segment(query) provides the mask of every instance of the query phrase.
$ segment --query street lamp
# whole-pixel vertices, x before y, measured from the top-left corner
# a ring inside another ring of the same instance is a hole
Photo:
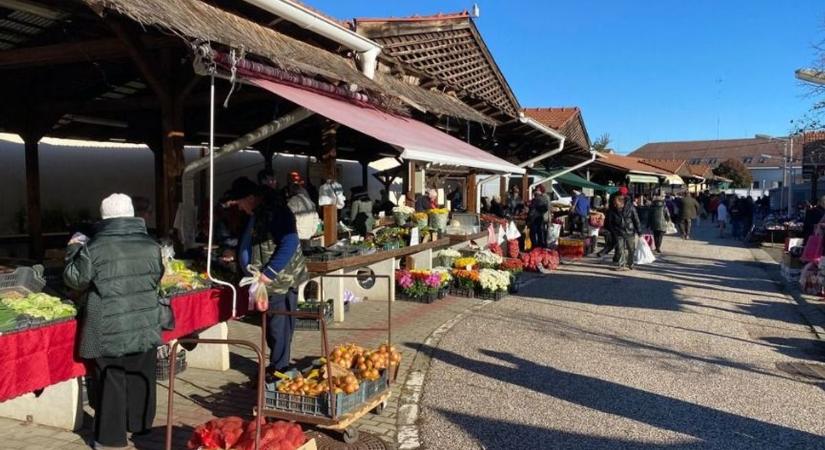
[[[781,137],[775,137],[764,134],[756,134],[755,138],[760,139],[778,141],[784,142],[783,157],[784,162],[783,175],[783,187],[787,186],[788,191],[787,200],[787,213],[788,217],[792,217],[793,205],[793,175],[792,171],[793,149],[793,136]],[[782,196],[780,196],[780,209],[782,206]],[[761,156],[771,158],[771,156],[764,154]]]
[[[814,69],[808,68],[803,69],[797,69],[795,72],[795,77],[800,80],[819,85],[825,85],[825,71]]]

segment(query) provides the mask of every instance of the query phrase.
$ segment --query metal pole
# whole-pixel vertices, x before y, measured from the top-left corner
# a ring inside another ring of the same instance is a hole
[[[793,177],[793,137],[789,136],[785,142],[786,150],[788,150],[789,155],[786,159],[786,164],[788,168],[789,173],[788,192],[788,214],[789,218],[792,214],[793,204],[793,186],[794,182]]]

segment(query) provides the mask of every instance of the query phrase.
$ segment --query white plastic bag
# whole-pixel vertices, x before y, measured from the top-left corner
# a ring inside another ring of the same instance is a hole
[[[506,239],[506,234],[504,228],[505,227],[500,225],[496,228],[498,228],[497,237],[497,243],[500,244],[504,243]]]
[[[678,230],[672,221],[668,221],[666,227],[666,234],[677,234]]]
[[[636,249],[634,255],[634,264],[639,265],[644,265],[653,263],[656,259],[650,247],[646,241],[641,237],[636,237]]]
[[[246,269],[251,275],[248,277],[244,277],[239,283],[240,287],[249,286],[248,308],[251,312],[255,310],[262,311],[266,311],[269,305],[268,298],[268,294],[265,283],[260,281],[261,273],[257,267],[250,265]]]
[[[556,243],[560,237],[561,231],[561,224],[552,223],[548,225],[548,245],[552,245]]]
[[[521,234],[513,221],[510,221],[507,228],[506,235],[506,239],[509,240],[516,240],[520,238]]]

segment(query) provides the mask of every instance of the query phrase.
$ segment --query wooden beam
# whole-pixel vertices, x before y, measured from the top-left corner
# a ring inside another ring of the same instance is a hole
[[[123,41],[117,38],[107,38],[95,40],[78,42],[71,42],[37,47],[21,48],[0,51],[0,69],[12,69],[29,68],[83,62],[89,62],[112,59],[128,58],[130,55]],[[176,38],[144,36],[137,39],[144,48],[151,50],[161,48],[180,46],[182,41]]]
[[[25,143],[26,196],[27,204],[27,232],[31,239],[30,244],[29,257],[34,260],[41,261],[44,254],[44,246],[42,224],[40,189],[39,154],[38,144],[39,138],[27,137]]]
[[[529,189],[529,177],[526,173],[522,177],[522,184],[521,191],[522,199],[525,203],[529,201],[530,196]]]
[[[508,195],[508,183],[509,177],[501,176],[500,179],[500,186],[499,199],[503,207],[506,207]]]
[[[322,152],[321,159],[323,163],[323,171],[325,180],[335,180],[337,176],[336,172],[337,150],[337,134],[338,124],[327,120],[322,123],[321,136],[321,148]],[[337,243],[338,237],[338,214],[337,205],[323,205],[324,235],[324,245],[328,247]]]
[[[147,51],[141,40],[136,37],[121,21],[111,17],[107,17],[103,19],[122,43],[131,59],[138,69],[142,77],[159,98],[162,104],[167,103],[171,103],[173,99],[167,85],[162,78],[161,74],[163,73],[150,56]]]
[[[405,196],[409,206],[414,206],[416,198],[415,197],[416,171],[416,163],[413,161],[406,161],[406,175],[404,179],[405,185]]]

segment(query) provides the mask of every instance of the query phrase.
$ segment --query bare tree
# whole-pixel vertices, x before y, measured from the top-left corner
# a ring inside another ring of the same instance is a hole
[[[609,145],[611,141],[609,133],[604,133],[595,140],[592,144],[592,148],[596,151],[602,153],[609,151]]]

